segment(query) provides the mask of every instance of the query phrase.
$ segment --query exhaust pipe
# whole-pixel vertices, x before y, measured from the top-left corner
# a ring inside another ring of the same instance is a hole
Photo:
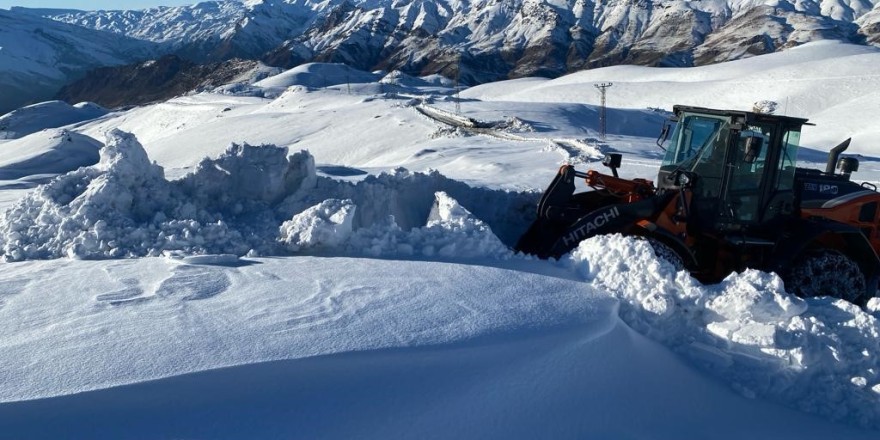
[[[838,158],[842,152],[846,150],[849,146],[852,138],[849,138],[830,150],[826,167],[825,174],[833,174],[837,163]]]

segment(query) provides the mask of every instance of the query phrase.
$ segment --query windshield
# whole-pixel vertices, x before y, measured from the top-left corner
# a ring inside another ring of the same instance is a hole
[[[723,156],[729,131],[729,122],[727,117],[683,113],[674,131],[670,145],[665,154],[662,165],[667,166],[674,165],[680,168],[692,169],[700,161],[715,156]]]

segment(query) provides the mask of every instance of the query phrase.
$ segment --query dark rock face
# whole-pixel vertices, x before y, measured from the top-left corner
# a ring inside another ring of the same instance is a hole
[[[66,86],[59,93],[56,98],[70,102],[78,102],[88,100],[109,108],[133,105],[139,105],[168,99],[201,88],[214,87],[231,82],[237,77],[255,68],[258,63],[253,61],[232,60],[220,63],[200,64],[185,60],[175,55],[168,55],[157,60],[128,66],[99,68],[88,73],[85,77]]]

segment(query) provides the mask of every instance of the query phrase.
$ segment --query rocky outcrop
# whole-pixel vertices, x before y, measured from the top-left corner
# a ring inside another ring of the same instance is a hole
[[[56,98],[70,102],[84,101],[86,97],[91,101],[110,108],[144,104],[168,99],[201,88],[211,88],[234,81],[238,77],[256,68],[259,63],[255,61],[232,60],[219,63],[199,64],[181,58],[175,55],[169,55],[156,60],[132,65],[117,67],[106,67],[94,70],[82,78],[64,87]]]

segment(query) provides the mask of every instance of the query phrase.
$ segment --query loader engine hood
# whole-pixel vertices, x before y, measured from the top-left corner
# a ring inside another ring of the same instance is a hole
[[[795,177],[796,183],[795,188],[796,198],[801,209],[830,209],[863,196],[877,194],[874,190],[851,181],[843,176],[826,174],[817,170],[798,168]]]

